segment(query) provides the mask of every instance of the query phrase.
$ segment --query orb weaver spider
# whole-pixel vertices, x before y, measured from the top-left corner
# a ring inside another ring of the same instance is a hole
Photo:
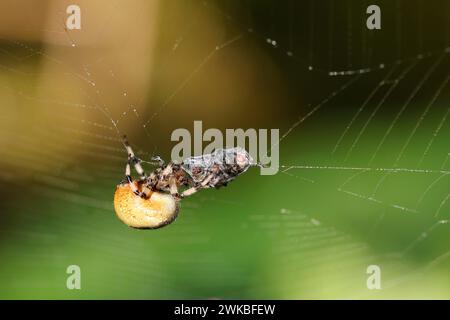
[[[175,220],[178,214],[180,206],[180,200],[197,192],[202,189],[223,187],[253,166],[262,166],[254,163],[252,158],[246,150],[240,147],[225,149],[217,149],[213,153],[187,158],[180,163],[170,162],[166,164],[159,156],[151,158],[159,165],[150,175],[146,175],[139,159],[135,155],[125,135],[122,139],[128,155],[125,171],[125,179],[117,185],[114,197],[114,208],[119,219],[130,227],[141,229],[153,229],[160,228],[169,224]],[[132,179],[131,172],[132,165],[139,177],[136,181]],[[181,188],[185,189],[180,192]]]

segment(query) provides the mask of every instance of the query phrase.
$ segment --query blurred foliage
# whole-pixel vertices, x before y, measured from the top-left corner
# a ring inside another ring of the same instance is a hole
[[[13,18],[2,20],[0,52],[0,140],[1,144],[0,171],[0,299],[96,299],[246,298],[305,299],[450,298],[449,224],[438,223],[449,218],[448,144],[450,133],[447,121],[450,96],[447,85],[437,91],[448,78],[449,7],[445,1],[374,1],[383,7],[383,30],[372,34],[364,30],[366,1],[329,1],[225,1],[188,2],[178,1],[122,3],[114,6],[108,2],[80,3],[87,22],[80,32],[64,32],[65,3],[47,0],[42,14],[36,14],[26,27]],[[280,128],[281,135],[316,106],[321,107],[298,126],[280,143],[280,172],[274,176],[261,176],[255,168],[221,190],[204,190],[182,201],[180,216],[170,227],[146,232],[128,228],[115,217],[112,204],[114,187],[123,177],[126,158],[119,135],[126,132],[139,156],[147,161],[153,153],[168,158],[171,146],[170,133],[178,127],[191,128],[194,120],[203,120],[204,128]],[[382,269],[382,291],[368,291],[366,268],[374,263]],[[66,268],[73,264],[81,266],[81,290],[66,289]],[[328,77],[331,70],[356,70],[369,66],[370,72],[358,76]],[[1,16],[20,17],[20,6],[11,3]],[[353,169],[352,168],[408,168],[399,172]],[[352,145],[368,119],[372,119],[353,150]],[[412,138],[399,161],[395,161],[413,131]],[[371,157],[387,132],[387,137],[373,161]],[[353,77],[359,77],[347,89],[339,89]],[[381,82],[392,67],[396,67],[386,82]],[[35,2],[19,1],[31,10]],[[403,79],[399,76],[412,64],[411,70]],[[277,40],[276,47],[267,43],[267,38]],[[398,84],[389,96],[389,89],[397,80]],[[344,132],[348,132],[338,146],[337,141]],[[360,116],[349,126],[351,120],[358,111]],[[371,116],[381,100],[380,110]],[[289,166],[310,166],[288,170]]]

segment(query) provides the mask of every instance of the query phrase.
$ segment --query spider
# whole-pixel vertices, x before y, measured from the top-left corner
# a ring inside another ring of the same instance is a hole
[[[197,192],[202,189],[223,187],[253,166],[262,166],[254,163],[252,158],[246,150],[240,147],[225,149],[217,149],[213,153],[184,159],[181,163],[170,161],[167,165],[159,156],[151,158],[158,163],[157,169],[147,176],[142,167],[140,159],[136,157],[130,145],[124,135],[123,142],[128,154],[125,172],[125,178],[117,185],[114,197],[114,208],[119,219],[130,227],[141,229],[154,229],[163,227],[174,221],[178,214],[180,200]],[[131,169],[133,165],[139,177],[136,181],[131,178]]]

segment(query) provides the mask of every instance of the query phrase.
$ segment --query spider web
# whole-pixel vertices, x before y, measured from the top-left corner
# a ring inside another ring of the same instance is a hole
[[[119,17],[123,6],[119,1],[107,5],[96,33],[87,30],[91,43],[64,28],[65,8],[56,8],[49,28],[37,29],[47,36],[41,44],[2,35],[0,88],[5,111],[2,121],[3,169],[0,178],[5,199],[2,204],[2,235],[6,240],[1,248],[4,291],[18,297],[70,297],[72,293],[63,288],[66,265],[80,264],[92,292],[80,291],[79,297],[185,298],[190,297],[249,298],[448,297],[450,292],[439,284],[448,276],[448,247],[449,177],[449,31],[449,2],[439,1],[428,7],[421,1],[377,1],[383,12],[382,31],[368,31],[365,24],[368,1],[310,1],[265,1],[225,2],[207,1],[185,4],[174,1],[156,8],[140,2],[130,13],[137,25],[131,27]],[[111,202],[113,188],[123,175],[126,156],[120,138],[126,132],[138,156],[145,160],[156,154],[168,159],[170,132],[179,127],[191,128],[193,120],[200,120],[210,127],[231,127],[280,128],[280,173],[275,176],[259,176],[256,171],[238,179],[226,190],[206,191],[183,201],[181,217],[171,226],[151,234],[125,229],[115,220]],[[112,45],[130,49],[127,66],[118,64],[99,42],[118,27],[120,31]],[[377,292],[366,290],[366,267],[373,264],[382,266],[384,290]],[[152,10],[160,40],[133,39],[133,33],[147,28],[145,11]],[[241,77],[246,81],[262,84],[245,87],[249,95],[230,83]],[[152,65],[133,64],[133,56],[151,55]],[[152,71],[148,77],[131,76],[145,68]],[[22,202],[15,193],[28,195]],[[241,100],[232,100],[234,89]]]

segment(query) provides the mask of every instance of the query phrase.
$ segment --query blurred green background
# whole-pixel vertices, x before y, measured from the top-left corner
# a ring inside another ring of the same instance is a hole
[[[448,219],[450,207],[449,114],[450,93],[449,86],[450,1],[237,1],[78,1],[82,14],[82,30],[65,30],[66,8],[71,1],[2,1],[0,25],[0,151],[0,299],[173,299],[178,298],[233,299],[382,299],[450,298],[450,240]],[[130,229],[115,217],[112,200],[116,184],[123,178],[126,158],[119,135],[126,133],[139,156],[146,161],[157,154],[168,160],[173,144],[169,136],[175,128],[193,129],[193,120],[203,120],[203,128],[279,128],[283,138],[279,146],[281,170],[275,176],[263,176],[254,168],[223,189],[202,191],[182,201],[179,219],[165,228],[147,231]],[[366,9],[369,4],[378,4],[382,11],[382,30],[366,30]],[[370,264],[381,267],[381,290],[368,290],[366,269]],[[67,290],[67,266],[78,265],[81,269],[81,290]]]

